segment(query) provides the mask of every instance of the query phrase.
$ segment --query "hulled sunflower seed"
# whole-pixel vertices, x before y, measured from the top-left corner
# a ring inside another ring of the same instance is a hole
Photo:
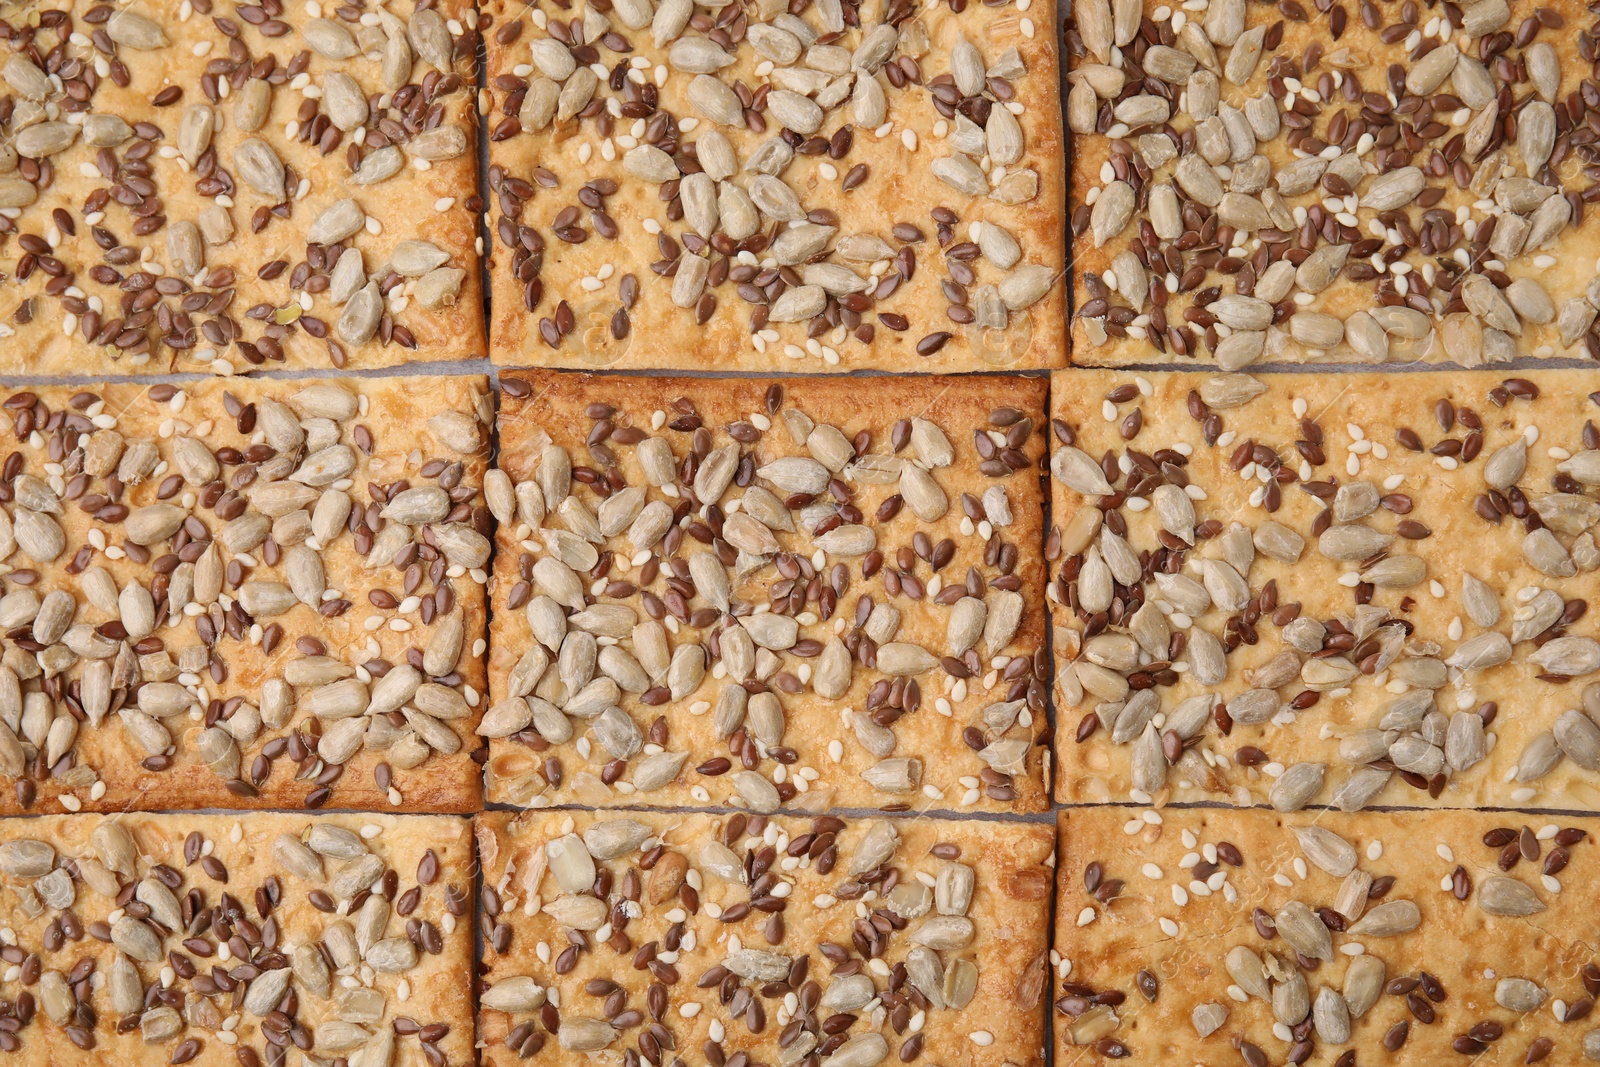
[[[1507,876],[1496,876],[1486,880],[1479,886],[1476,896],[1480,909],[1490,915],[1506,917],[1524,917],[1542,912],[1547,908],[1528,885],[1518,880]]]
[[[1281,907],[1274,916],[1274,925],[1280,936],[1296,951],[1310,958],[1328,961],[1333,960],[1333,949],[1331,936],[1327,928],[1315,914],[1303,903],[1297,900],[1291,900]]]
[[[1540,1009],[1548,997],[1547,991],[1536,982],[1527,978],[1513,977],[1501,979],[1497,982],[1494,996],[1497,1004],[1508,1010],[1526,1014]]]
[[[1335,877],[1342,878],[1353,870],[1357,861],[1356,849],[1337,834],[1323,827],[1296,827],[1294,832],[1306,857],[1314,866]]]
[[[1372,907],[1356,922],[1350,926],[1350,933],[1357,936],[1389,937],[1407,933],[1417,928],[1421,921],[1421,913],[1415,903],[1406,900],[1385,901]]]
[[[524,1013],[536,1011],[547,1003],[546,991],[531,978],[521,976],[514,976],[496,981],[480,995],[480,1003],[488,1009],[510,1013]]]
[[[1295,811],[1305,806],[1321,791],[1326,769],[1323,764],[1306,762],[1292,765],[1278,778],[1269,791],[1269,801],[1275,809],[1281,812]]]

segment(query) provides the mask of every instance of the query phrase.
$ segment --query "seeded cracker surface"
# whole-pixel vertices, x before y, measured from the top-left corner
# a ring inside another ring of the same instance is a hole
[[[239,815],[137,814],[9,819],[0,824],[0,894],[6,912],[1,995],[18,1006],[6,1021],[20,1021],[25,997],[32,1001],[27,1023],[0,1031],[0,1043],[16,1062],[71,1067],[107,1062],[257,1066],[317,1060],[408,1066],[472,1063],[470,834],[467,820],[442,816],[247,814]]]
[[[269,366],[366,367],[482,356],[484,345],[473,201],[476,197],[471,5],[463,2],[327,5],[140,0],[129,4],[14,5],[0,13],[0,129],[0,370],[10,373],[87,375]]]
[[[496,363],[568,367],[836,371],[866,368],[930,372],[1064,365],[1063,141],[1053,0],[759,4],[700,9],[686,0],[531,5],[494,0],[483,7],[488,58],[485,126],[491,143],[488,185]]]
[[[1586,887],[1600,867],[1593,818],[1548,819],[1503,812],[1412,812],[1403,825],[1392,815],[1165,809],[1153,825],[1117,809],[1074,809],[1061,817],[1056,947],[1052,952],[1056,1062],[1083,1067],[1108,1063],[1259,1067],[1288,1062],[1314,1065],[1573,1064],[1600,1056],[1600,1031],[1592,1011],[1600,985]]]
[[[476,827],[484,868],[485,943],[479,1041],[485,1065],[578,1061],[585,1053],[605,1063],[692,1057],[703,1062],[860,1065],[888,1062],[1036,1067],[1043,1062],[1043,1002],[1049,986],[1045,945],[1053,841],[1046,826],[938,821],[641,814],[612,819],[592,813],[481,814]],[[590,893],[605,889],[615,902],[610,910]]]
[[[1249,4],[1242,0],[1180,5],[1132,0],[1080,0],[1068,28],[1068,127],[1074,132],[1071,219],[1075,273],[1073,361],[1084,366],[1196,359],[1234,371],[1258,361],[1429,361],[1474,366],[1519,356],[1600,356],[1596,319],[1594,185],[1595,16],[1579,3],[1517,4],[1488,0],[1445,6],[1372,2]]]
[[[487,542],[481,495],[488,417],[486,384],[482,378],[452,377],[421,383],[403,377],[298,383],[249,380],[160,386],[53,387],[11,394],[4,407],[13,424],[0,545],[5,574],[0,616],[8,640],[0,664],[0,806],[9,811],[321,806],[464,811],[480,807],[480,776],[471,756],[481,701]]]
[[[1055,381],[1050,600],[1055,633],[1059,798],[1082,803],[1143,797],[1356,808],[1371,804],[1593,808],[1600,735],[1600,647],[1590,606],[1597,563],[1594,525],[1600,518],[1600,406],[1572,387],[1571,372],[1551,371],[1509,379],[1494,373],[1228,376],[1078,372]],[[1098,461],[1108,454],[1116,485],[1106,485]]]
[[[738,804],[766,812],[782,803],[817,811],[833,805],[1035,811],[1046,807],[1042,584],[1042,379],[990,377],[872,381],[873,402],[865,411],[857,382],[609,378],[537,373],[502,379],[499,473],[492,473],[488,499],[499,520],[490,707],[480,731],[491,740],[489,796],[518,804]]]

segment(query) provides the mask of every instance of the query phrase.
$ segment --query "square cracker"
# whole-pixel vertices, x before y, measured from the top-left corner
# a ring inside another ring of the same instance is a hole
[[[528,1056],[573,1058],[579,1047],[609,1058],[706,1054],[770,1063],[815,1063],[843,1051],[845,1061],[1037,1066],[1043,1062],[1047,918],[1053,841],[1048,825],[926,819],[853,819],[633,813],[621,818],[578,812],[488,813],[475,821],[484,872],[485,942],[478,1039],[485,1064],[506,1067]]]
[[[1095,807],[1066,810],[1060,816],[1057,913],[1051,993],[1056,1062],[1074,1065],[1307,1063],[1321,1065],[1374,1062],[1416,1065],[1462,1062],[1503,1065],[1541,1062],[1577,1063],[1600,1039],[1587,1013],[1600,984],[1583,890],[1599,866],[1593,817],[1546,819],[1501,812],[1356,813],[1164,808],[1154,824],[1127,809]],[[1300,960],[1284,930],[1297,930],[1296,914],[1322,929],[1329,939]],[[1251,953],[1260,968],[1283,982],[1282,1017],[1254,988]],[[1522,837],[1539,858],[1506,865],[1489,841]],[[1324,1003],[1317,1019],[1291,1022],[1297,976],[1304,978],[1310,1004]],[[1195,1022],[1220,1011],[1225,1021],[1203,1038]],[[1539,873],[1551,861],[1568,864],[1553,877]],[[1505,915],[1508,900],[1537,912]],[[1376,998],[1364,1012],[1358,1009],[1377,980]],[[1341,1006],[1350,1027],[1345,1040],[1338,1023]]]
[[[1229,2],[1194,11],[1156,0],[1098,0],[1076,6],[1067,27],[1067,122],[1074,135],[1069,198],[1073,277],[1072,360],[1080,366],[1200,362],[1236,371],[1253,362],[1432,362],[1474,367],[1518,356],[1600,357],[1600,337],[1593,329],[1600,289],[1592,286],[1597,218],[1589,205],[1593,146],[1583,127],[1588,104],[1570,110],[1591,68],[1580,40],[1596,21],[1583,5],[1565,0],[1526,10],[1495,3],[1464,4],[1407,20],[1406,10],[1350,3],[1292,8]],[[1212,324],[1219,319],[1238,333],[1226,342]],[[1223,310],[1243,295],[1255,305]]]
[[[7,917],[6,973],[0,991],[13,1022],[12,1004],[30,995],[35,1009],[25,1026],[0,1033],[0,1047],[53,1067],[88,1067],[101,1062],[223,1064],[293,1062],[301,1045],[357,1062],[472,1063],[472,846],[467,819],[444,816],[249,814],[232,815],[160,814],[84,815],[0,820],[0,895]]]
[[[490,144],[489,221],[496,363],[574,368],[824,372],[869,369],[941,372],[1062,366],[1065,359],[1062,139],[1054,0],[904,5],[819,4],[794,14],[773,2],[709,15],[679,2],[577,5],[494,1],[483,6],[488,57],[485,118]],[[1020,114],[1021,152],[1001,141],[1008,177],[991,168],[982,127],[1002,101]],[[963,75],[993,74],[965,98],[952,78],[952,53],[969,56]],[[852,105],[856,71],[870,71],[879,107]],[[963,190],[944,183],[933,169],[961,166],[977,181]],[[744,169],[757,155],[799,149],[759,172]],[[1009,278],[1010,311],[993,309],[994,286]],[[738,104],[748,102],[743,121],[729,125],[712,117]],[[767,247],[802,216],[814,227]],[[989,239],[973,243],[980,224],[996,227]],[[705,75],[707,56],[730,65]],[[748,191],[772,213],[757,216]]]
[[[471,757],[482,694],[488,523],[480,492],[487,461],[489,394],[483,377],[444,377],[422,382],[402,378],[326,379],[311,383],[248,379],[151,386],[51,387],[10,394],[4,408],[11,418],[1,606],[7,641],[0,663],[0,809],[19,811],[321,806],[470,811],[481,807],[481,777]]]
[[[1045,807],[1041,585],[1043,380],[1011,377],[924,379],[687,379],[583,376],[538,372],[502,377],[499,468],[489,496],[499,522],[493,598],[489,783],[492,799],[522,805],[709,804],[964,808],[1035,811]]]
[[[0,369],[7,373],[91,375],[275,367],[368,367],[480,357],[485,348],[477,247],[474,82],[475,10],[464,0],[424,4],[242,5],[145,0],[127,7],[79,1],[11,20],[0,53],[11,93],[0,228]],[[333,204],[344,202],[345,225],[318,221]],[[71,138],[66,148],[34,160],[11,150],[41,152]],[[336,277],[332,270],[346,248],[355,250]]]
[[[1057,376],[1052,415],[1077,444],[1053,440],[1055,470],[1068,475],[1110,454],[1119,473],[1113,496],[1089,497],[1054,476],[1051,603],[1057,671],[1058,798],[1068,801],[1124,800],[1139,783],[1131,772],[1150,711],[1156,736],[1145,741],[1148,792],[1183,800],[1361,805],[1522,806],[1592,809],[1600,802],[1591,772],[1600,704],[1593,614],[1585,612],[1598,563],[1593,525],[1600,515],[1592,461],[1600,457],[1596,401],[1574,389],[1570,372],[1265,375],[1261,377],[1107,371]],[[1112,522],[1144,562],[1136,604],[1125,586],[1112,587],[1123,608],[1100,615],[1104,570],[1083,554],[1121,546]],[[1161,525],[1186,493],[1204,531],[1193,550]],[[1197,585],[1160,587],[1153,575],[1173,569],[1220,594],[1189,603]],[[1178,770],[1165,775],[1160,734],[1189,742]],[[1414,776],[1384,774],[1384,745]],[[1201,702],[1228,703],[1228,732]],[[1132,718],[1119,719],[1125,677],[1135,704]],[[1323,785],[1295,797],[1294,780],[1314,784],[1320,767]],[[1130,633],[1152,645],[1128,659]],[[1138,602],[1164,614],[1135,615]],[[1470,762],[1478,738],[1487,757]],[[1464,717],[1486,719],[1486,734]]]

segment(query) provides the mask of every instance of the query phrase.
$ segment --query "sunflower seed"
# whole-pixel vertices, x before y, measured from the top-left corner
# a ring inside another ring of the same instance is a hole
[[[889,1052],[888,1044],[884,1037],[875,1033],[865,1033],[849,1038],[829,1055],[823,1062],[828,1067],[872,1067],[886,1058]]]
[[[52,562],[64,552],[66,547],[66,537],[59,524],[50,515],[19,508],[13,516],[13,532],[17,548],[37,563],[44,564]],[[129,536],[132,540],[135,531],[129,529]],[[129,527],[133,526],[132,515],[128,522]]]
[[[893,677],[911,676],[925,673],[934,669],[938,664],[938,659],[919,645],[906,642],[892,642],[879,648],[878,653],[877,665],[880,672]]]
[[[235,170],[249,187],[275,204],[285,199],[285,170],[283,164],[271,147],[258,138],[247,138],[234,149],[233,158]]]
[[[992,108],[985,126],[986,147],[991,161],[1002,166],[1012,166],[1022,161],[1025,149],[1023,128],[1017,119],[1007,107],[1001,106]]]
[[[1392,772],[1373,767],[1357,767],[1338,788],[1330,799],[1332,805],[1342,811],[1355,811],[1365,807],[1385,787],[1392,776]]]
[[[1534,981],[1526,978],[1514,977],[1498,980],[1495,990],[1495,1000],[1498,1005],[1508,1010],[1526,1014],[1539,1010],[1548,998],[1548,992]]]
[[[1135,197],[1131,187],[1123,181],[1113,181],[1103,188],[1092,209],[1090,223],[1095,247],[1100,248],[1123,232],[1131,219],[1135,206]]]
[[[38,195],[38,188],[33,183],[20,178],[0,177],[0,208],[24,208],[34,203]]]
[[[442,71],[451,70],[454,46],[450,31],[442,15],[435,10],[426,8],[413,11],[406,26],[406,35],[411,46],[422,59]]]
[[[1464,670],[1478,670],[1508,662],[1512,655],[1511,642],[1502,634],[1491,631],[1463,641],[1445,661],[1447,665]]]
[[[1412,902],[1407,900],[1394,900],[1381,903],[1369,909],[1363,917],[1350,926],[1349,931],[1352,935],[1382,937],[1396,936],[1415,930],[1421,921],[1420,909]]]
[[[1227,410],[1247,403],[1266,391],[1265,383],[1249,375],[1241,374],[1214,375],[1203,379],[1199,387],[1201,397],[1209,407],[1218,410]],[[1216,304],[1212,304],[1212,309],[1220,318],[1224,317],[1221,312],[1216,312]],[[1237,300],[1249,301],[1254,299],[1241,297]],[[1223,297],[1217,304],[1229,298]],[[1255,327],[1239,326],[1246,329]]]
[[[324,18],[317,17],[309,20],[301,29],[302,36],[313,51],[326,58],[334,60],[346,60],[354,57],[358,51],[355,40],[349,31],[341,24]]]
[[[935,522],[945,514],[949,505],[948,497],[930,474],[921,467],[913,464],[902,466],[899,484],[900,494],[916,516],[926,523]]]
[[[1351,1035],[1351,1015],[1345,999],[1339,992],[1328,986],[1323,986],[1318,992],[1312,1006],[1313,1024],[1319,1039],[1330,1044],[1342,1044],[1348,1041]]]
[[[515,976],[496,981],[480,995],[480,1002],[483,1007],[508,1013],[525,1013],[535,1011],[544,1006],[548,999],[544,988],[536,984],[531,977]]]
[[[50,872],[55,864],[55,850],[49,843],[35,839],[19,839],[0,844],[0,871],[12,877],[25,878],[38,878]]]
[[[1530,662],[1547,672],[1565,677],[1576,677],[1588,674],[1600,669],[1600,642],[1592,638],[1579,636],[1562,636],[1547,642],[1529,656]]]
[[[1552,770],[1561,759],[1563,755],[1551,731],[1541,731],[1528,742],[1518,760],[1513,780],[1520,782],[1536,781]]]
[[[1229,975],[1238,986],[1250,995],[1266,999],[1270,997],[1270,989],[1266,973],[1260,956],[1248,946],[1238,945],[1229,950],[1224,959],[1224,965]]]
[[[1542,100],[1535,100],[1526,104],[1518,114],[1517,129],[1517,147],[1530,177],[1534,176],[1543,168],[1550,158],[1555,138],[1555,114],[1550,104]]]
[[[1274,982],[1272,990],[1272,1000],[1274,1016],[1281,1025],[1294,1026],[1305,1020],[1311,1009],[1308,986],[1304,975],[1296,971],[1284,979]]]
[[[297,837],[289,834],[281,834],[273,841],[272,852],[274,860],[285,869],[297,877],[320,883],[325,877],[321,857]]]
[[[141,921],[124,915],[111,924],[111,941],[128,957],[143,962],[153,962],[162,958],[161,941],[149,926]]]
[[[1332,876],[1342,878],[1353,870],[1358,859],[1355,848],[1337,834],[1322,827],[1309,826],[1293,828],[1301,849],[1312,864]]]
[[[1150,793],[1158,792],[1164,787],[1167,775],[1168,765],[1159,732],[1153,723],[1148,723],[1133,746],[1130,762],[1130,779],[1135,788]]]
[[[561,1019],[557,1033],[558,1044],[566,1052],[596,1052],[610,1045],[618,1037],[618,1031],[604,1020],[569,1016]]]
[[[570,930],[594,931],[606,922],[609,912],[605,902],[589,895],[563,895],[544,905],[542,910],[561,926]]]
[[[592,856],[583,840],[574,834],[567,834],[546,844],[546,858],[550,871],[563,891],[570,894],[585,892],[594,884],[596,869]]]
[[[113,14],[105,23],[105,32],[112,41],[136,50],[154,50],[167,47],[170,42],[159,24],[128,9],[123,9]]]
[[[1113,489],[1098,464],[1081,450],[1071,446],[1062,446],[1051,456],[1051,470],[1056,479],[1075,491],[1088,496],[1110,495]]]
[[[941,914],[927,919],[910,933],[911,941],[937,951],[954,951],[969,945],[976,933],[974,922],[964,916]]]
[[[469,144],[466,134],[462,129],[454,126],[439,126],[421,133],[411,139],[407,145],[412,156],[433,161],[438,161],[455,158],[465,154],[468,150]]]
[[[1327,927],[1303,902],[1292,900],[1285,903],[1274,916],[1274,925],[1277,931],[1294,950],[1310,958],[1328,961],[1334,959],[1331,937]],[[1241,982],[1241,987],[1249,989]]]
[[[1529,564],[1542,573],[1552,577],[1562,578],[1571,577],[1577,573],[1576,568],[1566,550],[1548,528],[1542,527],[1525,535],[1521,543],[1522,554]]]
[[[1495,876],[1484,881],[1480,886],[1476,895],[1480,909],[1490,915],[1509,917],[1524,917],[1542,912],[1547,908],[1531,888],[1521,881],[1505,876]]]
[[[13,53],[0,71],[0,76],[21,96],[34,101],[44,101],[55,91],[54,86],[49,77],[37,66],[21,54]]]
[[[1005,308],[1011,312],[1022,311],[1034,305],[1051,291],[1060,275],[1048,267],[1035,264],[1025,264],[1014,269],[998,284],[998,294]]]
[[[262,971],[259,976],[250,981],[243,1000],[244,1010],[256,1016],[265,1016],[275,1009],[286,991],[293,972],[288,968]]]
[[[1586,770],[1600,769],[1600,727],[1581,711],[1570,709],[1561,713],[1555,721],[1553,733],[1555,741],[1565,755]]]
[[[881,761],[861,772],[862,779],[879,791],[892,794],[901,794],[915,791],[920,785],[922,766],[920,760],[904,758],[882,759]]]
[[[1286,812],[1298,810],[1311,801],[1322,788],[1326,769],[1324,764],[1307,762],[1292,765],[1278,778],[1269,791],[1269,802],[1277,811]]]
[[[1454,771],[1459,772],[1467,769],[1487,757],[1487,742],[1481,717],[1471,712],[1461,712],[1451,716],[1444,746],[1446,764]]]
[[[143,1008],[144,987],[138,972],[126,956],[119,952],[114,954],[110,965],[107,982],[110,993],[112,1010],[122,1014],[131,1014]]]
[[[1318,537],[1318,549],[1327,558],[1338,561],[1357,561],[1374,556],[1388,549],[1394,540],[1394,536],[1362,525],[1349,524],[1332,526]]]

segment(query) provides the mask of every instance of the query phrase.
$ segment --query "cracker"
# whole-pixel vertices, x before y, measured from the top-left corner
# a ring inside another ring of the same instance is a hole
[[[1232,371],[1256,362],[1442,362],[1471,367],[1519,356],[1600,357],[1600,336],[1592,332],[1600,289],[1590,285],[1597,223],[1590,208],[1594,147],[1580,88],[1589,72],[1587,36],[1596,20],[1580,4],[1565,2],[1515,12],[1495,2],[1435,10],[1344,3],[1283,9],[1231,0],[1198,11],[1150,0],[1095,0],[1076,5],[1068,30],[1067,123],[1075,135],[1070,198],[1074,277],[1073,361],[1081,365],[1115,366],[1196,360]]]
[[[9,1026],[0,1030],[0,1047],[30,1062],[69,1067],[112,1061],[136,1064],[284,1064],[314,1055],[357,1063],[472,1063],[470,834],[467,820],[443,816],[248,814],[237,815],[141,814],[0,820],[0,894],[7,918],[1,993]]]
[[[1439,811],[1394,814],[1166,808],[1153,824],[1105,807],[1067,811],[1062,817],[1052,996],[1057,1062],[1083,1064],[1476,1063],[1480,1064],[1575,1063],[1600,1055],[1600,1032],[1590,1014],[1600,981],[1584,918],[1587,886],[1599,868],[1592,818],[1538,819],[1506,813]]]
[[[772,1063],[960,1063],[1036,1067],[1043,1062],[1043,999],[1049,984],[1045,945],[1053,841],[1048,826],[1033,824],[709,815],[540,813],[479,815],[476,827],[484,868],[485,948],[478,1037],[485,1064],[503,1067],[527,1059],[575,1058],[583,1049],[609,1060],[695,1058]]]
[[[320,806],[469,811],[480,807],[480,776],[471,757],[482,693],[488,524],[480,492],[487,459],[489,396],[482,377],[386,378],[301,383],[246,379],[151,386],[51,387],[10,394],[3,406],[10,419],[0,612],[7,643],[0,661],[0,807],[7,811]]]
[[[811,811],[839,805],[1034,811],[1045,807],[1043,684],[1040,539],[1043,380],[1022,378],[874,379],[867,406],[859,383],[843,380],[613,378],[537,373],[503,377],[499,467],[488,493],[498,522],[490,707],[480,731],[491,740],[488,788],[493,799],[521,805],[740,804],[765,811],[787,801]]]
[[[476,231],[475,10],[463,0],[421,5],[232,5],[150,0],[132,6],[73,2],[9,17],[0,46],[9,124],[0,176],[0,341],[0,369],[7,373],[95,375],[269,367],[367,367],[480,357],[485,348]]]
[[[523,5],[494,0],[483,7],[488,59],[485,100],[495,362],[509,365],[759,372],[876,369],[931,372],[1064,366],[1063,135],[1060,116],[1054,0],[859,6],[831,1],[795,11],[776,3],[706,12],[678,1]],[[997,149],[990,154],[984,128],[999,109],[1018,120],[995,119]],[[935,176],[946,167],[960,173],[960,188]],[[959,86],[952,74],[955,53],[962,55]]]
[[[1600,408],[1561,370],[1514,376],[1486,372],[1237,376],[1095,372],[1056,381],[1053,414],[1077,445],[1053,442],[1055,471],[1092,490],[1083,473],[1110,451],[1119,470],[1116,495],[1091,499],[1054,477],[1051,599],[1057,672],[1059,798],[1074,801],[1121,800],[1137,789],[1178,799],[1299,804],[1594,807],[1600,659],[1590,601],[1594,584]],[[1106,548],[1116,557],[1124,543],[1140,556],[1133,586],[1107,585]],[[1187,500],[1201,534],[1192,551],[1184,542]]]

